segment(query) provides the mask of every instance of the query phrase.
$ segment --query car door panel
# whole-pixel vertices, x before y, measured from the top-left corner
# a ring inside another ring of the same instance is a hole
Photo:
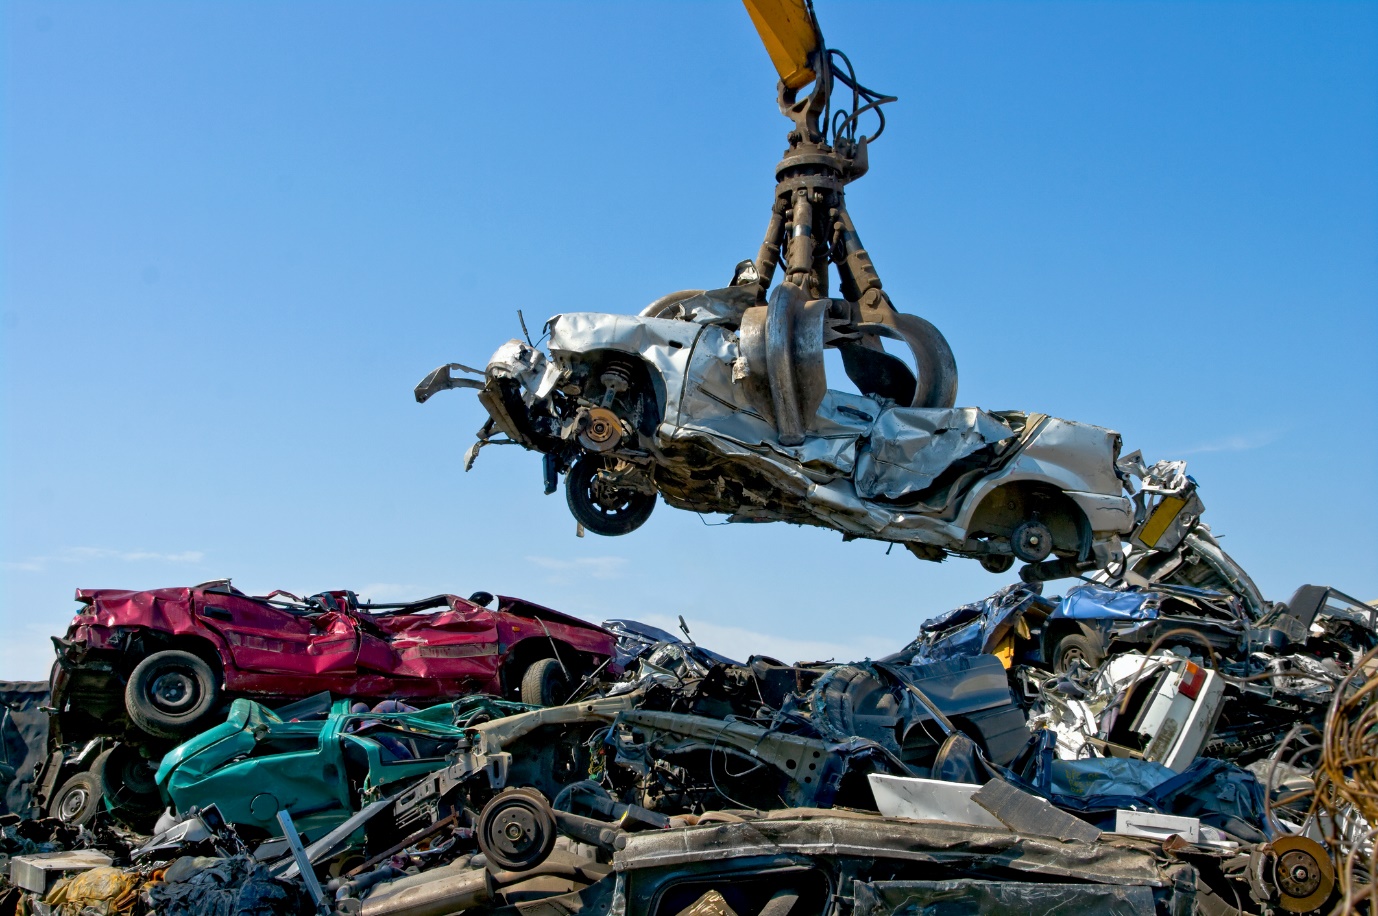
[[[456,679],[489,679],[497,672],[499,650],[496,625],[492,613],[453,598],[446,607],[430,613],[400,614],[375,618],[378,628],[386,634],[391,658],[391,670],[397,677]]]
[[[334,612],[308,617],[267,603],[235,595],[207,594],[198,610],[206,625],[223,635],[235,666],[244,671],[301,675],[347,674],[354,669],[358,640],[353,621],[348,615]]]

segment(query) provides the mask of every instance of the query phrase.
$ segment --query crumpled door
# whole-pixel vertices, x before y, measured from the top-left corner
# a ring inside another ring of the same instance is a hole
[[[331,611],[312,616],[295,613],[285,608],[241,596],[217,593],[207,595],[198,608],[198,615],[206,625],[218,630],[224,637],[235,665],[244,671],[306,675],[349,673],[354,670],[358,642],[353,621],[347,614]]]
[[[497,672],[499,647],[495,618],[490,612],[453,597],[446,607],[426,612],[372,617],[361,623],[363,634],[359,658],[360,668],[385,672],[404,677],[453,679],[468,678],[489,678]]]

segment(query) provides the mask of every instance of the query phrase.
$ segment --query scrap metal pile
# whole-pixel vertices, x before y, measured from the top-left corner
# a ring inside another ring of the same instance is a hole
[[[1141,585],[1106,576],[1046,597],[1040,583],[1014,585],[927,622],[912,643],[884,659],[790,664],[756,655],[741,663],[635,620],[562,626],[543,659],[518,644],[418,657],[464,657],[478,691],[453,699],[378,699],[407,691],[400,675],[335,667],[333,689],[296,698],[319,684],[304,673],[293,687],[273,673],[324,657],[318,642],[239,655],[253,611],[296,614],[329,645],[344,628],[331,624],[434,612],[435,639],[418,639],[412,621],[394,623],[391,666],[415,648],[483,647],[490,622],[518,611],[564,616],[504,598],[496,611],[453,597],[382,609],[361,605],[347,592],[253,598],[224,583],[146,593],[78,592],[84,606],[66,636],[52,686],[49,750],[28,809],[2,819],[0,847],[9,860],[3,912],[449,913],[862,914],[1065,906],[1088,912],[1303,913],[1358,906],[1368,893],[1378,781],[1373,778],[1376,610],[1327,587],[1303,586],[1290,601],[1251,609],[1246,593],[1179,584],[1182,573]],[[529,673],[573,666],[550,705],[519,701],[532,678],[504,687],[501,673],[519,658]],[[158,602],[175,611],[181,595],[189,623],[177,650],[140,612]],[[194,720],[176,718],[206,694],[193,666],[174,652],[219,669],[211,711]],[[1160,567],[1200,569],[1201,525]],[[191,625],[227,638],[224,658],[196,645]],[[568,639],[601,636],[603,653],[578,662]],[[76,743],[62,726],[89,718],[85,707],[104,711]],[[103,691],[88,680],[94,670],[108,674]]]
[[[618,916],[852,916],[999,911],[1208,914],[1371,911],[1378,812],[1378,611],[1328,586],[1304,585],[1286,602],[1269,601],[1201,521],[1205,506],[1183,463],[1123,455],[1118,432],[1033,412],[956,408],[956,361],[938,329],[891,304],[844,204],[843,186],[864,174],[890,98],[861,86],[847,57],[827,48],[803,0],[746,2],[780,73],[780,107],[792,122],[764,244],[723,289],[674,292],[634,316],[584,313],[552,317],[543,350],[528,338],[504,343],[482,371],[442,365],[415,389],[420,402],[447,388],[474,388],[488,415],[465,469],[485,446],[509,441],[542,453],[547,494],[561,478],[581,532],[623,536],[645,523],[656,503],[748,521],[785,521],[903,545],[922,560],[969,556],[997,574],[1022,561],[1019,583],[924,622],[915,640],[884,659],[787,663],[760,655],[737,661],[633,619],[592,624],[519,599],[477,592],[381,606],[350,593],[246,595],[226,580],[144,592],[84,588],[48,685],[14,686],[0,715],[7,813],[0,816],[0,916],[19,914],[608,914]],[[836,348],[855,393],[827,388],[824,349]]]

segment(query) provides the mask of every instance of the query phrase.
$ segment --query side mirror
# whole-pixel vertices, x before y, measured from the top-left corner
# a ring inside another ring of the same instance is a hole
[[[483,376],[484,372],[456,363],[451,363],[442,366],[428,374],[413,390],[417,403],[424,403],[435,394],[441,391],[461,387],[481,389],[485,386],[485,381],[473,379],[455,378],[450,374],[451,370],[457,370]]]

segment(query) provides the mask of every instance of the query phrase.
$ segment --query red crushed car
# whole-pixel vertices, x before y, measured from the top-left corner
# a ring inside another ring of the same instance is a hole
[[[264,597],[247,595],[223,579],[193,587],[149,590],[78,589],[75,598],[83,605],[63,638],[54,640],[59,655],[51,679],[50,755],[37,789],[48,811],[75,820],[95,809],[103,795],[118,807],[120,796],[144,796],[152,786],[150,766],[168,747],[212,724],[231,699],[244,696],[274,703],[324,693],[367,700],[433,700],[473,693],[489,693],[540,705],[562,704],[586,677],[613,672],[616,638],[605,629],[530,602],[479,592],[467,599],[448,594],[402,604],[364,604],[350,591],[325,592],[303,599],[280,590]]]

